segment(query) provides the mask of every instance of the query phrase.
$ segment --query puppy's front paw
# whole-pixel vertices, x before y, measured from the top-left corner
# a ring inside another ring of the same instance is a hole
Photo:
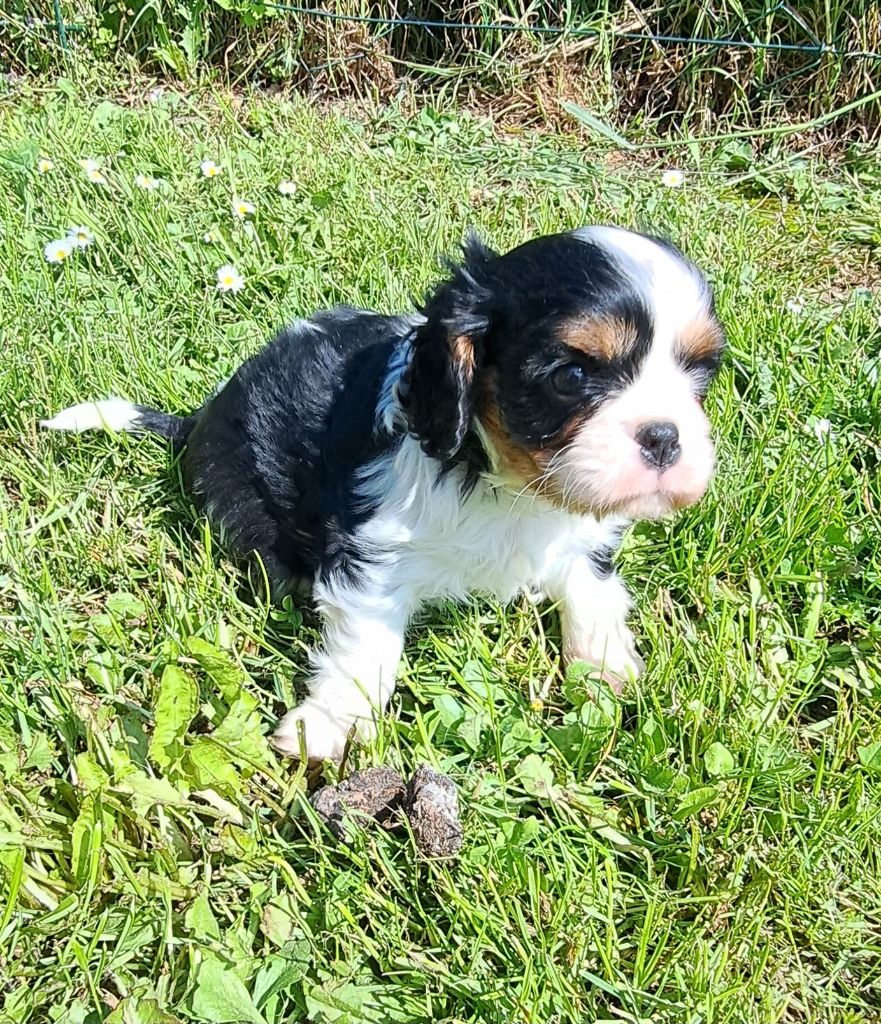
[[[644,662],[636,652],[634,638],[628,627],[622,623],[607,631],[579,637],[568,637],[564,645],[564,661],[568,664],[574,661],[583,661],[600,669],[601,676],[612,688],[616,693],[621,693],[626,683],[639,677],[644,669]]]
[[[296,708],[288,712],[280,721],[271,739],[273,747],[283,755],[300,758],[299,722],[303,723],[306,756],[308,761],[342,760],[349,732],[353,724],[352,719],[345,715],[336,716],[307,698]]]

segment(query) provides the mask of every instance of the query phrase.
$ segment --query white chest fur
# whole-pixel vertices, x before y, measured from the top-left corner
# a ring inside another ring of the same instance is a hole
[[[415,604],[447,597],[461,599],[471,593],[489,594],[504,602],[512,599],[522,588],[545,588],[549,577],[556,575],[560,562],[605,546],[617,537],[623,522],[620,518],[601,520],[568,514],[531,493],[516,493],[489,478],[482,477],[466,499],[462,498],[463,471],[457,468],[438,478],[438,464],[424,455],[414,440],[406,439],[394,457],[376,462],[364,475],[364,494],[379,503],[378,513],[363,527],[358,540],[377,553],[377,562]]]
[[[315,582],[314,596],[324,621],[324,645],[313,654],[309,697],[282,720],[273,740],[279,749],[293,754],[299,750],[298,728],[305,727],[308,754],[316,758],[341,756],[351,724],[364,739],[374,733],[374,720],[393,692],[407,621],[426,602],[483,592],[507,602],[523,588],[544,590],[552,601],[559,602],[565,656],[611,667],[620,674],[639,671],[625,619],[628,606],[626,593],[617,577],[601,578],[591,565],[590,553],[615,541],[623,522],[618,519],[598,520],[566,514],[530,494],[518,494],[488,478],[481,478],[466,499],[462,497],[463,471],[457,468],[439,477],[437,462],[425,456],[416,442],[407,438],[395,454],[378,460],[362,472],[360,494],[375,511],[354,535],[362,562],[358,572],[346,571]]]

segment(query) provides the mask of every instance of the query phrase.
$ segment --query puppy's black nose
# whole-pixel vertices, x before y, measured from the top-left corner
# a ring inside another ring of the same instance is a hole
[[[665,469],[676,462],[681,452],[678,429],[673,423],[653,421],[643,425],[635,435],[635,439],[641,447],[641,455],[649,465],[659,469]]]

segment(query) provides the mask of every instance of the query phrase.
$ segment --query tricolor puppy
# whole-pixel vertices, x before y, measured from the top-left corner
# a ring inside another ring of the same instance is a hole
[[[626,621],[630,601],[611,561],[623,530],[632,519],[657,518],[697,501],[707,488],[715,458],[702,404],[725,342],[707,283],[699,271],[669,244],[607,226],[538,238],[500,256],[471,237],[460,265],[429,295],[418,315],[389,316],[347,308],[319,313],[286,329],[190,416],[178,417],[114,399],[70,407],[42,425],[71,432],[95,428],[158,433],[183,449],[182,466],[188,491],[236,551],[258,554],[277,592],[307,580],[324,621],[323,647],[313,655],[308,697],[282,719],[273,738],[279,750],[296,756],[301,722],[309,758],[340,758],[351,728],[368,738],[393,691],[408,620],[426,603],[481,592],[508,602],[523,588],[540,591],[560,607],[564,658],[588,660],[619,684],[641,668]]]

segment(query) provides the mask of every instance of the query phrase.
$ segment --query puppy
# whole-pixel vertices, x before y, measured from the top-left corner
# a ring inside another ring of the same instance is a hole
[[[313,656],[308,697],[280,721],[273,742],[284,754],[299,755],[301,722],[309,759],[340,759],[352,727],[366,740],[393,693],[407,622],[426,603],[481,592],[509,602],[522,588],[538,589],[560,607],[564,657],[593,663],[617,686],[642,669],[626,620],[630,600],[611,563],[623,530],[633,519],[654,519],[696,502],[706,491],[715,457],[703,401],[725,344],[706,279],[672,245],[613,227],[592,227],[535,239],[501,256],[470,236],[461,263],[429,294],[418,315],[390,316],[344,307],[293,324],[247,362],[196,412],[181,418],[114,398],[67,408],[41,425],[66,432],[100,428],[157,433],[181,449],[187,491],[235,551],[258,555],[277,593],[306,580],[323,619],[323,645]]]

